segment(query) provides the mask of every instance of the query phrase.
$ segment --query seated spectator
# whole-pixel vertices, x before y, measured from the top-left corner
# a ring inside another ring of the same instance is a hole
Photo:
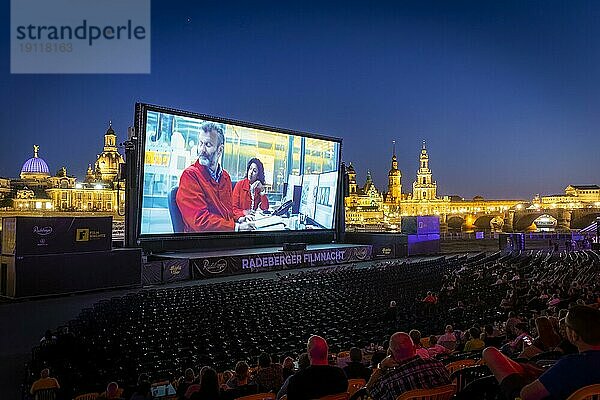
[[[506,397],[512,399],[519,396],[524,400],[534,400],[546,398],[565,399],[578,389],[588,385],[600,383],[600,327],[600,311],[586,306],[575,306],[569,310],[565,322],[568,339],[578,348],[579,353],[562,357],[556,364],[545,370],[532,363],[519,363],[510,359],[495,348],[491,347],[486,349],[483,354],[483,358],[499,383]]]
[[[493,346],[500,347],[503,341],[503,337],[498,335],[493,326],[488,324],[484,328],[484,332],[479,336],[484,342],[485,347]]]
[[[498,277],[494,284],[492,285],[501,285],[505,283],[505,281],[502,277],[498,276]]]
[[[566,317],[567,313],[568,313],[568,309],[560,309],[558,313],[558,319],[560,320]]]
[[[437,297],[431,292],[427,292],[427,296],[422,300],[424,304],[425,303],[429,303],[433,304],[437,303]]]
[[[271,357],[269,354],[262,352],[258,358],[258,369],[254,377],[254,382],[258,384],[260,392],[270,392],[272,391],[277,392],[280,388],[283,382],[282,366],[277,363],[272,363]]]
[[[508,314],[508,318],[505,325],[505,329],[507,337],[507,339],[511,340],[515,338],[517,335],[514,329],[517,323],[523,322],[519,319],[514,311],[510,311]]]
[[[477,351],[481,350],[485,347],[485,343],[480,338],[480,333],[479,329],[473,327],[468,330],[470,338],[465,344],[464,349],[465,352]]]
[[[365,383],[368,380],[371,374],[371,370],[362,363],[363,359],[363,355],[362,350],[356,347],[352,347],[350,350],[350,361],[347,366],[343,368],[345,374],[348,379],[365,379]]]
[[[371,371],[377,368],[378,364],[385,359],[387,355],[386,351],[382,350],[379,350],[374,353],[373,354],[371,358],[371,363],[369,367]]]
[[[200,382],[205,371],[210,367],[206,366],[202,366],[199,371],[199,373],[197,377],[196,375],[194,382],[188,386],[184,393],[184,398],[186,399],[190,399],[193,393],[197,392],[200,388]],[[226,379],[228,379],[234,374],[232,374]],[[226,389],[225,383],[223,388],[224,389]],[[227,382],[227,380],[224,381]]]
[[[398,314],[398,309],[395,301],[391,301],[388,308],[387,309],[384,316],[384,321],[388,323],[390,327],[391,326],[395,326],[397,320]]]
[[[141,382],[141,383],[137,385],[135,392],[131,395],[130,400],[149,400],[153,399],[153,397],[151,391],[151,383],[148,381],[144,382]]]
[[[234,375],[234,371],[230,370],[227,370],[222,373],[221,388],[221,390],[227,390],[227,383]],[[201,381],[202,376],[202,372],[201,370],[200,379]]]
[[[151,389],[151,385],[150,380],[148,375],[144,373],[139,375],[135,389],[131,396],[130,395],[129,400],[148,400],[152,399]]]
[[[179,378],[176,393],[177,397],[180,399],[184,398],[187,391],[190,386],[196,383],[196,379],[194,371],[192,368],[187,368],[185,371],[183,376]]]
[[[49,389],[56,389],[56,390],[60,389],[60,385],[56,379],[50,376],[50,371],[47,367],[40,372],[40,378],[33,383],[30,389],[30,394],[35,396],[35,393],[40,390]]]
[[[503,298],[500,303],[500,308],[507,310],[512,309],[513,309],[515,305],[513,299],[513,297],[508,294]]]
[[[457,339],[454,333],[454,331],[452,325],[446,325],[445,329],[445,333],[438,338],[438,344],[439,344],[447,348],[448,350],[453,351],[456,349],[457,345]]]
[[[228,389],[236,389],[237,387],[247,385],[249,381],[249,368],[248,364],[244,361],[239,361],[236,365],[234,370],[234,374],[226,383]]]
[[[429,335],[429,346],[427,350],[431,358],[445,354],[450,354],[451,352],[449,349],[437,343],[437,338],[435,335],[431,335],[430,337]]]
[[[304,370],[310,366],[310,360],[307,353],[301,353],[298,358],[298,371]],[[287,390],[291,376],[290,377],[284,381],[284,382],[281,388],[277,394],[277,399],[280,399],[282,396],[287,395]]]
[[[290,381],[288,387],[288,400],[305,400],[319,398],[327,395],[347,392],[348,381],[342,369],[338,367],[328,365],[328,345],[324,338],[314,335],[309,338],[307,346],[307,351],[311,366],[290,377]]]
[[[221,398],[217,372],[212,368],[208,367],[204,372],[201,377],[199,390],[193,393],[190,398],[192,400],[220,400]]]
[[[250,382],[249,367],[245,361],[239,361],[236,365],[234,375],[226,382],[226,390],[227,398],[235,398],[257,393],[258,393],[258,385]]]
[[[430,315],[433,311],[438,300],[436,296],[430,291],[428,291],[426,297],[422,299],[422,303],[424,304],[424,308],[426,315]]]
[[[562,301],[557,293],[555,293],[551,296],[553,297],[547,302],[548,306],[557,306]]]
[[[577,347],[570,342],[567,336],[565,318],[562,318],[559,322],[559,336],[561,337],[561,341],[559,343],[552,351],[559,351],[566,355],[569,354],[574,354],[578,352]]]
[[[116,382],[111,382],[106,386],[106,391],[100,394],[97,398],[97,400],[120,400],[122,399],[121,394],[122,391],[118,389],[120,388]]]
[[[537,354],[544,352],[550,351],[558,346],[561,341],[561,337],[555,332],[549,317],[539,317],[535,319],[536,328],[538,335],[534,340],[532,345],[525,348],[519,357],[530,358]]]
[[[415,346],[415,353],[422,358],[426,359],[430,358],[429,352],[421,345],[421,334],[419,330],[414,329],[409,332],[409,334]]]
[[[294,361],[292,357],[286,356],[282,364],[282,373],[283,381],[288,380],[286,379],[290,376],[294,374]]]
[[[373,400],[394,400],[401,394],[409,390],[431,388],[450,384],[449,374],[444,365],[439,361],[431,359],[424,359],[415,354],[415,346],[410,336],[403,332],[394,333],[390,340],[389,356],[384,359],[373,373],[367,385],[367,389]]]
[[[501,351],[505,354],[509,356],[515,356],[522,352],[527,346],[531,346],[533,344],[533,340],[528,332],[528,328],[526,323],[520,322],[515,327],[515,332],[517,333],[517,337],[513,341],[509,342],[502,346]]]

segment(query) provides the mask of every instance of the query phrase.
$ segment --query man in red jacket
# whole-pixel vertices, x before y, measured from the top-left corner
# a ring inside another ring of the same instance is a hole
[[[181,176],[176,198],[177,205],[181,212],[185,227],[185,232],[240,231],[254,230],[254,224],[251,218],[243,216],[236,219],[233,214],[232,201],[232,185],[230,176],[222,167],[219,162],[224,151],[224,130],[217,124],[208,122],[202,125],[198,137],[198,160],[193,164],[184,170]]]

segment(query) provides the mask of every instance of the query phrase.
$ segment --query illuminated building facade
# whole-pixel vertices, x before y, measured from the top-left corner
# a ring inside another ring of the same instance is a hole
[[[419,160],[420,166],[416,174],[416,179],[413,184],[412,199],[418,201],[423,201],[421,200],[429,201],[436,200],[436,193],[437,185],[435,181],[432,181],[432,174],[429,168],[429,157],[427,153],[425,141],[424,140]]]
[[[356,172],[351,163],[347,171],[349,182],[349,196],[345,198],[346,212],[346,226],[348,230],[397,230],[402,216],[436,215],[440,216],[440,226],[442,231],[479,230],[501,231],[504,224],[504,218],[507,211],[525,200],[487,200],[480,196],[476,196],[472,201],[456,196],[437,197],[437,184],[433,179],[433,175],[429,163],[429,155],[424,140],[419,157],[419,164],[413,184],[411,193],[402,193],[402,174],[398,167],[394,141],[391,168],[388,173],[388,188],[382,197],[379,193],[372,182],[369,172],[365,188],[360,189],[356,181]]]
[[[600,207],[600,186],[596,185],[570,185],[565,188],[565,193],[561,194],[539,197],[538,196],[539,202],[544,208],[559,208],[572,209],[590,207]]]
[[[388,190],[386,196],[386,200],[389,202],[396,202],[402,199],[402,185],[401,181],[402,177],[401,171],[398,169],[398,165],[397,160],[395,149],[395,140],[393,143],[393,153],[392,157],[391,168],[388,174]]]
[[[116,140],[116,135],[110,123],[104,137],[104,147],[102,152],[98,155],[93,170],[90,164],[84,182],[78,182],[76,177],[68,175],[66,167],[61,167],[54,176],[50,175],[49,168],[46,162],[39,155],[39,146],[34,145],[34,155],[23,164],[19,179],[0,179],[0,194],[3,198],[2,202],[3,210],[29,213],[42,212],[46,214],[58,212],[95,212],[112,215],[120,220],[124,210],[125,196],[125,183],[117,179],[120,164],[124,163],[123,157],[118,151]]]
[[[360,227],[360,229],[378,231],[383,229],[384,214],[383,203],[383,196],[376,188],[372,181],[370,173],[368,171],[366,182],[362,188],[358,186],[356,180],[356,174],[351,162],[347,168],[349,187],[349,196],[345,198],[345,213],[346,223],[351,227]]]

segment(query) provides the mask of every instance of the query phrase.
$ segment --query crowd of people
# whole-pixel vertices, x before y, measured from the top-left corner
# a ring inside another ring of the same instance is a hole
[[[216,306],[224,301],[221,319],[228,319],[223,328],[235,326],[232,338],[224,334],[220,343],[210,343],[210,347],[230,347],[242,330],[248,306],[260,309],[248,317],[259,318],[266,338],[254,336],[245,344],[268,350],[254,356],[251,347],[240,353],[227,352],[231,358],[220,363],[210,358],[191,358],[202,362],[193,366],[189,360],[170,369],[166,381],[180,399],[232,399],[251,393],[272,392],[291,400],[316,398],[347,391],[349,379],[363,379],[366,393],[374,400],[392,400],[407,390],[442,386],[452,382],[446,363],[458,355],[484,360],[497,382],[493,388],[512,400],[516,395],[524,399],[565,398],[577,388],[600,381],[600,336],[600,256],[592,251],[552,253],[534,252],[452,257],[409,263],[394,260],[379,262],[364,268],[351,266],[296,273],[259,282],[264,292],[251,285],[246,291],[235,291],[232,296],[242,297],[237,303],[226,294],[209,304]],[[152,383],[165,378],[155,370],[136,369],[137,382],[133,382],[125,365],[114,360],[110,372],[103,363],[98,373],[110,384],[102,395],[107,398],[141,399],[152,398]],[[53,360],[39,356],[31,365],[32,369],[44,365],[41,379],[28,386],[28,394],[51,387],[64,392],[65,399],[89,389],[81,382],[69,383],[71,391],[64,391],[60,376],[51,379],[48,368]],[[67,335],[46,333],[40,348],[57,346],[61,343],[76,343],[81,350],[85,328],[80,327]],[[280,305],[267,310],[274,303],[258,301],[271,297]],[[341,351],[349,349],[346,359],[333,357]],[[285,340],[286,336],[303,341],[301,346]],[[142,300],[136,297],[138,310],[146,312]],[[168,360],[154,359],[165,368]],[[304,304],[301,310],[289,309],[298,304]],[[212,325],[217,329],[222,323],[215,320]],[[96,339],[94,346],[107,345]],[[84,380],[82,369],[77,378]],[[458,395],[469,396],[468,390]]]

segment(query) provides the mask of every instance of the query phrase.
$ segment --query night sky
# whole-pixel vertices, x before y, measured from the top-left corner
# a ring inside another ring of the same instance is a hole
[[[396,140],[404,193],[412,189],[422,139],[426,139],[438,195],[458,194],[468,199],[478,194],[488,198],[530,198],[534,195],[562,193],[567,184],[600,184],[597,173],[600,165],[600,1],[470,1],[324,2],[202,1],[156,0],[152,2],[151,75],[10,75],[9,1],[2,2],[3,27],[0,44],[4,56],[0,62],[0,132],[0,176],[16,177],[35,143],[54,174],[62,165],[81,180],[103,146],[103,135],[111,119],[119,141],[125,140],[127,127],[133,125],[134,103],[140,101],[213,115],[343,138],[343,161],[353,161],[361,185],[369,168],[378,189],[385,191],[392,150],[392,140]],[[105,59],[106,63],[126,63],[127,59]]]

